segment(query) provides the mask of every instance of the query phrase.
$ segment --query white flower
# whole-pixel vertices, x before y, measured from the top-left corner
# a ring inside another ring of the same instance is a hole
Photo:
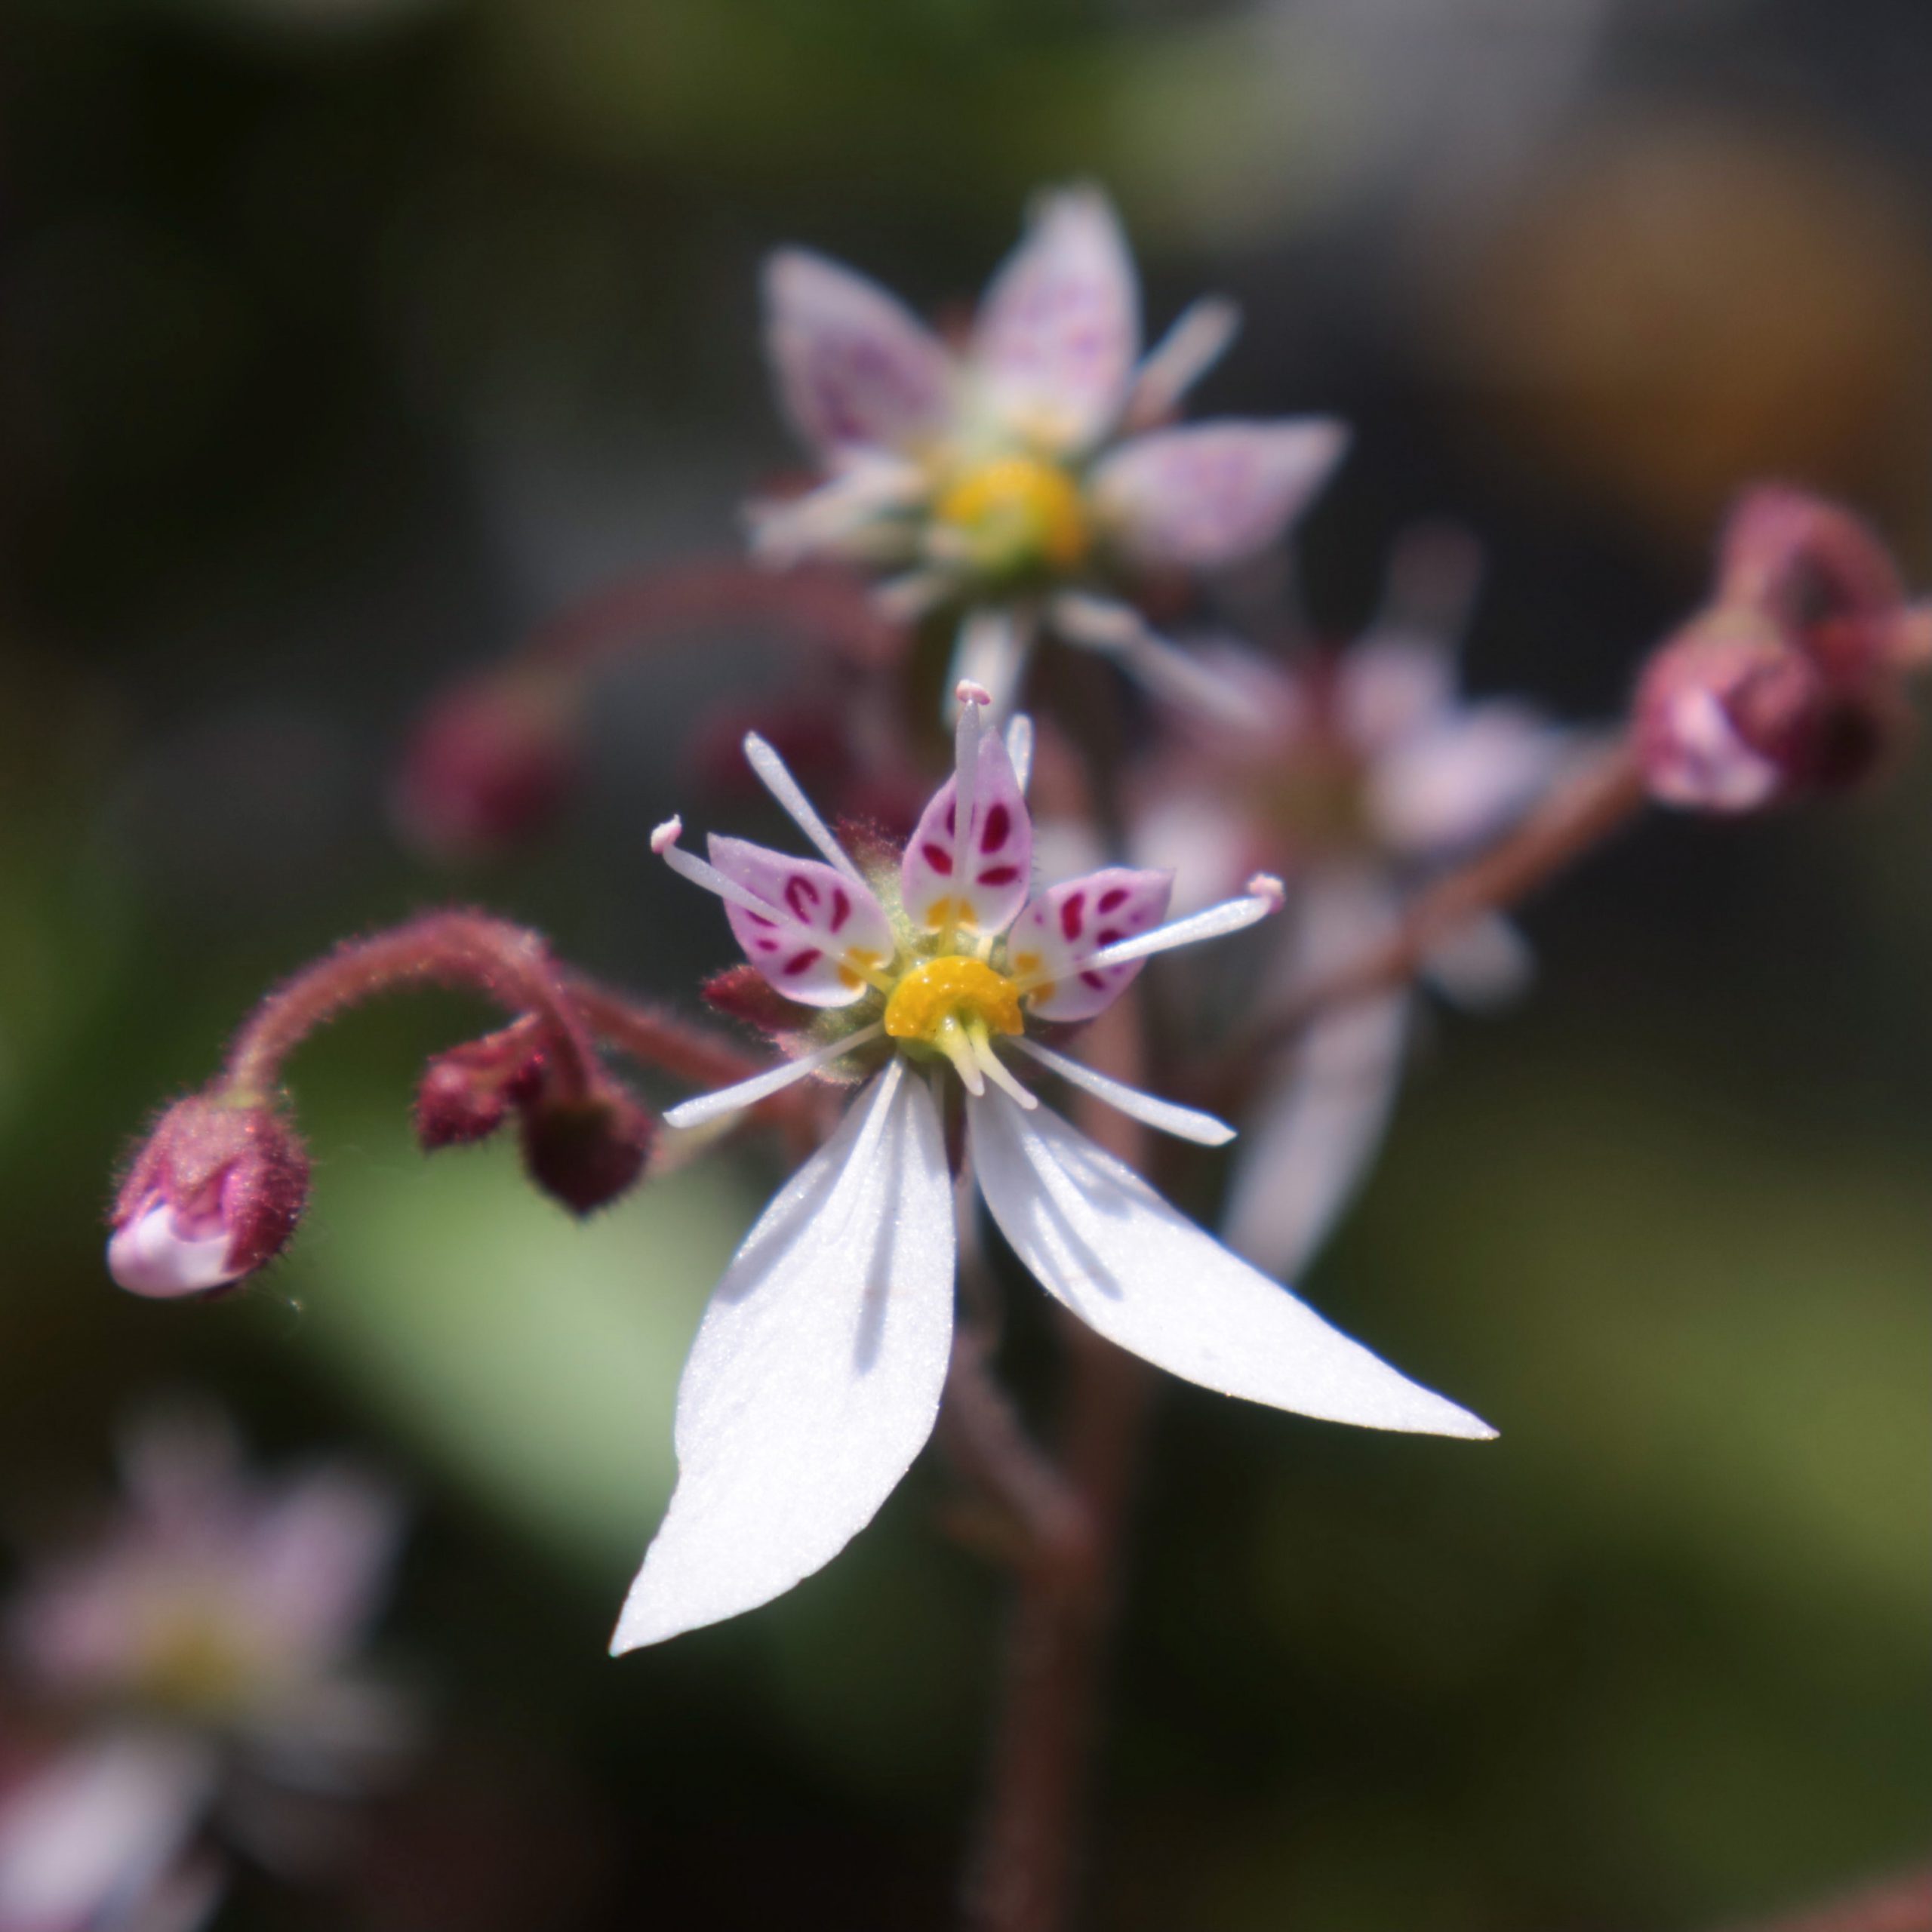
[[[1222,1122],[1123,1086],[1026,1036],[1029,1023],[1087,1019],[1115,998],[1155,952],[1241,929],[1276,909],[1279,888],[1272,878],[1193,917],[1164,924],[1171,880],[1162,872],[1110,867],[1038,893],[1030,892],[1031,828],[1019,770],[1028,762],[1026,721],[1015,720],[1009,743],[980,727],[986,691],[961,685],[955,774],[927,806],[896,873],[868,879],[839,846],[768,745],[747,739],[750,762],[821,854],[812,861],[714,835],[708,865],[681,851],[677,820],[659,829],[653,844],[679,872],[718,894],[751,961],[781,993],[825,1011],[823,1042],[774,1072],[670,1111],[672,1128],[701,1125],[837,1062],[876,1067],[830,1140],[789,1180],[747,1237],[711,1300],[685,1367],[677,1402],[678,1488],[624,1608],[613,1647],[622,1652],[767,1602],[826,1563],[872,1518],[932,1432],[951,1347],[955,1250],[955,1186],[941,1125],[944,1081],[955,1072],[964,1085],[968,1164],[1014,1251],[1051,1294],[1104,1336],[1161,1367],[1210,1388],[1313,1416],[1380,1427],[1480,1438],[1492,1432],[1468,1412],[1406,1380],[1217,1243],[1023,1088],[1004,1057],[1016,1053],[1160,1130],[1213,1145],[1232,1137]]]
[[[767,340],[779,392],[793,424],[823,466],[826,479],[802,498],[753,506],[755,548],[771,561],[832,557],[877,571],[887,607],[909,617],[947,604],[963,609],[955,672],[990,688],[995,717],[1005,715],[1038,629],[1112,656],[1165,696],[1213,705],[1202,675],[1125,605],[1091,593],[1140,571],[1220,568],[1272,543],[1321,488],[1345,451],[1346,431],[1329,420],[1226,420],[1163,428],[1186,390],[1226,348],[1238,324],[1232,305],[1213,298],[1192,306],[1144,359],[1134,266],[1115,214],[1103,195],[1081,188],[1043,195],[1021,243],[986,292],[967,346],[957,353],[893,297],[870,281],[809,251],[780,251],[766,265]]]
[[[131,1434],[125,1459],[127,1503],[102,1536],[87,1546],[42,1561],[11,1610],[5,1630],[14,1663],[39,1704],[85,1719],[80,1734],[0,1799],[0,1932],[187,1931],[211,1913],[223,1887],[221,1863],[197,1841],[217,1809],[232,1837],[261,1827],[248,1847],[263,1861],[276,1856],[268,1801],[282,1793],[298,1808],[315,1792],[346,1792],[403,1740],[407,1718],[395,1693],[355,1668],[354,1653],[386,1588],[400,1524],[395,1499],[357,1474],[330,1466],[275,1484],[250,1478],[231,1433],[214,1417],[198,1416],[153,1420]]]
[[[1513,700],[1463,700],[1446,636],[1472,588],[1473,554],[1433,531],[1411,541],[1398,559],[1389,613],[1352,648],[1285,669],[1231,648],[1207,660],[1224,687],[1243,694],[1245,721],[1238,728],[1193,727],[1191,740],[1151,774],[1135,826],[1136,856],[1174,866],[1198,892],[1212,896],[1237,869],[1266,865],[1285,878],[1292,901],[1288,933],[1270,964],[1267,998],[1284,1003],[1364,957],[1395,931],[1407,888],[1499,836],[1543,793],[1574,746],[1571,736]],[[1299,1274],[1352,1198],[1380,1146],[1394,1104],[1411,1029],[1412,995],[1401,989],[1351,1002],[1315,1020],[1262,1084],[1230,1189],[1224,1230],[1231,1246],[1272,1275]],[[1521,989],[1532,970],[1527,946],[1507,921],[1490,915],[1445,937],[1424,962],[1428,976],[1443,992],[1470,1007],[1496,1004]]]

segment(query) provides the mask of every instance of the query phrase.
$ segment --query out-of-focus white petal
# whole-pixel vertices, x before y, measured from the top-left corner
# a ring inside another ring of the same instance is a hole
[[[1380,838],[1389,847],[1417,858],[1447,854],[1487,841],[1507,828],[1541,795],[1574,746],[1571,738],[1525,706],[1498,699],[1450,714],[1432,728],[1411,735],[1372,761],[1367,782],[1367,807]]]
[[[820,453],[869,446],[897,451],[915,449],[945,427],[952,404],[952,365],[944,346],[908,309],[876,283],[811,251],[788,248],[769,258],[764,274],[768,349],[782,401],[798,432]]]
[[[680,1383],[675,1428],[679,1477],[667,1514],[626,1601],[612,1645],[619,1653],[734,1615],[771,1600],[827,1563],[875,1514],[932,1432],[950,1350],[955,1241],[952,1185],[937,1108],[927,1088],[897,1059],[853,1106],[837,1133],[780,1192],[746,1240],[709,1304]]]
[[[798,497],[752,502],[745,510],[754,554],[763,563],[785,568],[815,557],[883,566],[911,561],[917,550],[916,531],[902,514],[916,508],[930,494],[930,484],[917,466],[869,452],[837,460],[835,471],[828,481]]]
[[[1078,188],[1048,194],[1035,205],[1022,242],[996,275],[981,304],[971,356],[989,402],[1010,429],[1049,450],[1072,451],[1093,443],[1115,423],[1124,402],[1140,343],[1139,296],[1133,261],[1117,216],[1103,194]]]
[[[1153,427],[1172,416],[1187,391],[1223,355],[1238,332],[1241,318],[1238,305],[1224,297],[1207,296],[1190,304],[1142,362],[1135,376],[1122,418],[1122,429],[1130,433]]]
[[[992,1214],[1020,1259],[1054,1297],[1106,1338],[1176,1374],[1212,1389],[1312,1416],[1377,1427],[1478,1438],[1494,1433],[1474,1416],[1404,1377],[1181,1215],[1130,1169],[1044,1106],[1026,1112],[996,1093],[967,1101],[974,1168]]]
[[[1112,598],[1070,592],[1054,598],[1050,612],[1054,628],[1065,641],[1107,655],[1154,695],[1218,726],[1259,734],[1266,721],[1238,681],[1224,681],[1214,661],[1189,654],[1161,635],[1132,607]]]
[[[185,1734],[129,1731],[108,1736],[74,1749],[9,1794],[0,1809],[0,1925],[10,1932],[91,1932],[97,1927],[155,1924],[154,1909],[168,1901],[170,1872],[180,1857],[212,1793],[216,1767],[211,1749]],[[182,1929],[201,1922],[215,1902],[211,1895],[198,1916],[186,1918],[171,1909],[165,1923]]]
[[[1373,757],[1451,717],[1457,702],[1457,676],[1454,655],[1445,643],[1411,635],[1384,632],[1362,640],[1336,660],[1334,701],[1342,734],[1358,752]]]
[[[1103,458],[1093,472],[1090,488],[1097,512],[1116,549],[1134,562],[1150,565],[1208,569],[1236,562],[1275,540],[1328,479],[1348,445],[1346,426],[1324,418],[1278,421],[1214,421],[1151,432],[1134,438]]]
[[[1197,786],[1163,786],[1152,803],[1136,814],[1131,826],[1131,854],[1144,867],[1170,871],[1175,878],[1172,909],[1183,915],[1229,897],[1255,869],[1260,846],[1251,823],[1229,804]]]
[[[285,1653],[313,1663],[332,1660],[351,1646],[375,1614],[385,1594],[404,1527],[400,1499],[387,1485],[346,1467],[330,1467],[293,1482],[257,1521],[247,1579],[251,1611],[262,1620]]]
[[[726,900],[727,917],[749,961],[772,986],[789,998],[817,1007],[851,1004],[868,990],[860,970],[889,960],[897,946],[890,921],[868,885],[822,862],[791,857],[745,841],[712,835],[708,842],[712,863],[718,872],[758,900],[758,909]]]
[[[1166,913],[1173,881],[1169,874],[1112,866],[1054,886],[1029,901],[1008,932],[1008,970],[1023,983],[1038,980],[1027,996],[1031,1011],[1042,1020],[1068,1022],[1091,1018],[1112,1003],[1142,970],[1139,961],[1106,968],[1092,968],[1085,964],[1097,951],[1156,927]]]
[[[979,685],[989,694],[988,715],[995,724],[1010,715],[1023,683],[1033,635],[1034,620],[1031,613],[1005,605],[977,606],[968,610],[961,620],[941,703],[942,721],[950,725],[956,712],[955,688],[962,681]]]
[[[1469,1011],[1480,1012],[1500,1008],[1523,995],[1535,976],[1535,958],[1527,941],[1513,924],[1498,913],[1477,915],[1430,945],[1422,964],[1424,974],[1446,998]]]
[[[1306,1267],[1355,1195],[1383,1143],[1400,1084],[1412,1002],[1404,990],[1349,1003],[1313,1021],[1261,1092],[1245,1126],[1222,1226],[1229,1244],[1270,1275],[1290,1278]],[[1295,911],[1294,933],[1278,982],[1290,991],[1342,970],[1392,933],[1399,911],[1386,885],[1367,872],[1343,869],[1312,875]]]
[[[235,1281],[244,1271],[230,1266],[231,1235],[223,1228],[206,1234],[185,1226],[173,1205],[158,1198],[115,1232],[107,1247],[107,1264],[114,1280],[125,1290],[144,1297],[165,1299],[205,1292]]]

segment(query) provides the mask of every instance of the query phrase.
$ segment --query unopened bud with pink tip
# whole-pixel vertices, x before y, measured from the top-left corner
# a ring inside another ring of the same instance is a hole
[[[1911,729],[1906,678],[1932,658],[1932,610],[1908,602],[1893,561],[1873,535],[1847,512],[1800,493],[1774,487],[1755,491],[1741,503],[1726,531],[1715,601],[1667,641],[1646,666],[1634,706],[1636,745],[1651,795],[1667,804],[1719,813],[1744,814],[1804,795],[1844,789],[1866,776]]]
[[[208,1293],[232,1284],[265,1265],[286,1246],[307,1201],[309,1162],[299,1140],[277,1109],[266,1103],[204,1094],[179,1101],[165,1113],[135,1155],[114,1204],[107,1258],[110,1272],[121,1287],[143,1297],[168,1299]]]

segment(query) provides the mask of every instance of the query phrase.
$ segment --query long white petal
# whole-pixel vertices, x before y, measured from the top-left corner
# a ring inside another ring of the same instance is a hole
[[[983,687],[991,695],[988,721],[996,724],[1010,715],[1023,683],[1033,639],[1034,626],[1030,614],[1010,605],[975,606],[967,611],[959,626],[941,706],[942,722],[950,727],[954,721],[956,705],[954,693],[959,681],[969,681]]]
[[[1137,1174],[1044,1106],[1025,1113],[997,1094],[968,1101],[972,1155],[980,1186],[993,1216],[1018,1256],[1054,1297],[1103,1336],[1169,1371],[1210,1388],[1320,1418],[1386,1429],[1481,1438],[1494,1433],[1475,1416],[1407,1380],[1218,1243],[1155,1193]]]
[[[1035,745],[1035,731],[1032,718],[1024,712],[1014,715],[1008,724],[1005,735],[1008,755],[1023,798],[1029,789]]]
[[[1112,598],[1069,592],[1054,600],[1050,614],[1054,628],[1065,641],[1109,657],[1156,697],[1226,728],[1251,732],[1263,728],[1249,694],[1160,635],[1135,610]]]
[[[946,1370],[952,1332],[955,1240],[952,1188],[938,1112],[928,1090],[897,1060],[854,1106],[837,1133],[777,1196],[740,1249],[708,1306],[679,1384],[675,1435],[680,1476],[666,1515],[626,1603],[611,1647],[619,1653],[731,1617],[771,1600],[828,1562],[872,1517],[931,1433]]]
[[[1079,1062],[1022,1036],[1011,1043],[1074,1085],[1091,1094],[1124,1114],[1171,1135],[1210,1146],[1223,1146],[1235,1137],[1235,1129],[1211,1115],[1164,1100],[1103,1075]]]
[[[666,1126],[679,1130],[694,1128],[718,1118],[746,1109],[804,1078],[823,1066],[878,1038],[884,1032],[881,1021],[731,1086],[700,1095],[667,1109],[663,1118]]]

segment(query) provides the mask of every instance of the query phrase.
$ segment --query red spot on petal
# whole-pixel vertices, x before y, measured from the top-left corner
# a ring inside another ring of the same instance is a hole
[[[1109,984],[1103,972],[1093,970],[1084,970],[1078,975],[1082,982],[1095,990],[1106,990]]]
[[[982,850],[989,854],[998,851],[1004,843],[1011,829],[1011,814],[1004,803],[995,803],[988,813],[981,832],[980,842]]]
[[[953,870],[953,860],[950,852],[935,842],[928,841],[921,846],[921,855],[931,869],[941,876],[950,876]]]
[[[1018,867],[1011,864],[1000,864],[984,869],[978,875],[980,884],[989,887],[997,887],[1011,884],[1019,877]]]
[[[1129,897],[1128,888],[1117,885],[1105,892],[1097,903],[1097,911],[1103,914],[1112,912],[1118,908]]]
[[[818,888],[810,878],[802,875],[794,875],[787,879],[783,890],[786,904],[796,918],[801,921],[808,921],[811,911],[817,906],[820,896]]]
[[[1078,940],[1083,926],[1084,894],[1075,892],[1063,900],[1059,908],[1060,924],[1064,937],[1069,941]]]
[[[829,929],[835,934],[839,931],[849,917],[852,909],[850,897],[844,888],[835,887],[833,891],[832,908],[829,921]]]
[[[823,955],[820,949],[808,948],[801,951],[784,962],[780,970],[785,977],[794,977],[803,973],[819,960]]]
[[[1103,947],[1117,943],[1124,936],[1118,928],[1110,927],[1101,929],[1097,935],[1096,945]]]

